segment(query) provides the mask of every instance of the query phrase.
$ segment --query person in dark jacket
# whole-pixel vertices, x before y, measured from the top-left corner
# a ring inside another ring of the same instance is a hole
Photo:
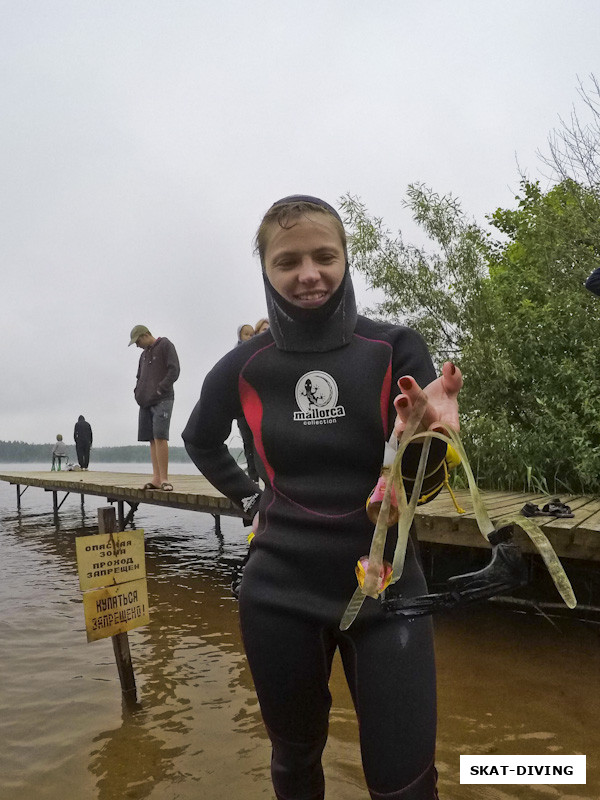
[[[80,415],[74,429],[74,438],[78,462],[82,470],[87,470],[89,465],[90,452],[93,441],[93,437],[91,425],[85,419],[83,415]]]
[[[591,292],[597,295],[600,295],[600,267],[596,268],[587,279],[585,283],[585,287]]]
[[[173,383],[178,379],[180,372],[179,360],[173,343],[165,337],[155,338],[145,325],[137,325],[131,330],[129,346],[134,344],[143,351],[140,357],[134,394],[136,401],[140,407],[139,414],[138,441],[149,441],[153,471],[152,480],[144,484],[144,489],[161,489],[165,491],[172,491],[173,487],[168,478],[168,444],[170,423],[174,401]]]
[[[272,749],[271,774],[277,800],[323,800],[325,791],[321,757],[327,738],[331,697],[328,686],[334,653],[339,650],[358,716],[362,760],[368,791],[374,800],[435,800],[437,793],[434,760],[436,729],[435,669],[431,619],[423,617],[408,620],[386,613],[378,600],[368,596],[351,628],[342,631],[339,624],[356,587],[356,562],[369,552],[373,531],[364,503],[380,475],[384,448],[392,433],[399,438],[415,402],[426,402],[423,429],[459,428],[457,396],[463,381],[458,368],[445,363],[438,378],[425,343],[417,332],[402,326],[372,321],[357,314],[342,223],[335,209],[317,197],[295,196],[276,202],[266,214],[257,236],[270,323],[269,330],[234,348],[208,373],[198,402],[182,435],[188,452],[205,477],[234,502],[253,523],[253,537],[239,592],[240,622],[245,649]],[[252,430],[259,474],[265,485],[264,490],[236,465],[225,444],[233,420],[243,414]],[[408,598],[427,591],[415,539],[411,535],[403,572],[395,586]],[[438,442],[431,447],[423,490],[432,497],[443,482],[446,446]],[[422,447],[413,444],[403,459],[403,475],[414,478]]]

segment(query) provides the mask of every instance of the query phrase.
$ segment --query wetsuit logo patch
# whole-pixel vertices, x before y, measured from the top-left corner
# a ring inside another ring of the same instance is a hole
[[[345,407],[338,404],[338,387],[332,376],[327,373],[319,371],[312,371],[305,374],[298,380],[295,390],[295,398],[300,411],[294,412],[293,419],[307,425],[331,424],[337,422],[338,418],[345,416]]]
[[[256,494],[246,497],[242,498],[241,502],[244,512],[248,512],[248,511],[259,497],[260,496],[257,492]]]

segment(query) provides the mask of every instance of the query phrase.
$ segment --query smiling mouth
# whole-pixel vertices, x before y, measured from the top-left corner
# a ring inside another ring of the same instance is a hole
[[[328,295],[327,291],[314,291],[312,292],[305,292],[300,294],[296,294],[295,297],[296,302],[306,305],[320,305],[325,301]]]

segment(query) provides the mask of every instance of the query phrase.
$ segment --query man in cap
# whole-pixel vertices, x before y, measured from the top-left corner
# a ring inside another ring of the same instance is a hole
[[[154,338],[145,325],[137,325],[131,330],[129,346],[134,344],[143,351],[140,357],[134,394],[136,401],[140,407],[139,414],[138,441],[149,441],[153,471],[152,480],[144,485],[144,489],[160,489],[171,492],[173,487],[168,478],[168,443],[170,422],[174,400],[173,384],[179,378],[180,366],[176,350],[172,342],[165,337]]]

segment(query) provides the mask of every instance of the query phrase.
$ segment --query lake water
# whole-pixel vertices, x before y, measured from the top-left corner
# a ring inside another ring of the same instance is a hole
[[[0,800],[193,800],[270,799],[269,752],[240,639],[236,603],[229,590],[232,565],[246,553],[246,531],[239,520],[222,518],[222,537],[216,536],[211,515],[140,505],[135,526],[145,530],[151,623],[128,634],[137,684],[139,707],[132,710],[123,705],[110,638],[87,644],[75,556],[75,535],[93,530],[102,498],[88,497],[83,512],[78,496],[69,496],[61,509],[58,527],[53,520],[51,495],[31,486],[23,496],[21,512],[17,513],[15,487],[0,481]],[[522,614],[495,607],[482,606],[436,618],[439,707],[438,765],[440,800],[597,800],[600,796],[600,627],[595,623]],[[587,754],[587,785],[459,785],[459,754]],[[325,763],[328,800],[365,800],[368,796],[362,778],[354,713],[340,666],[336,661],[332,679],[333,707]],[[142,465],[99,465],[98,470],[142,471]],[[18,471],[46,469],[48,465],[12,465]],[[173,464],[172,472],[190,472],[189,465]],[[0,472],[10,472],[11,465],[0,465]]]

